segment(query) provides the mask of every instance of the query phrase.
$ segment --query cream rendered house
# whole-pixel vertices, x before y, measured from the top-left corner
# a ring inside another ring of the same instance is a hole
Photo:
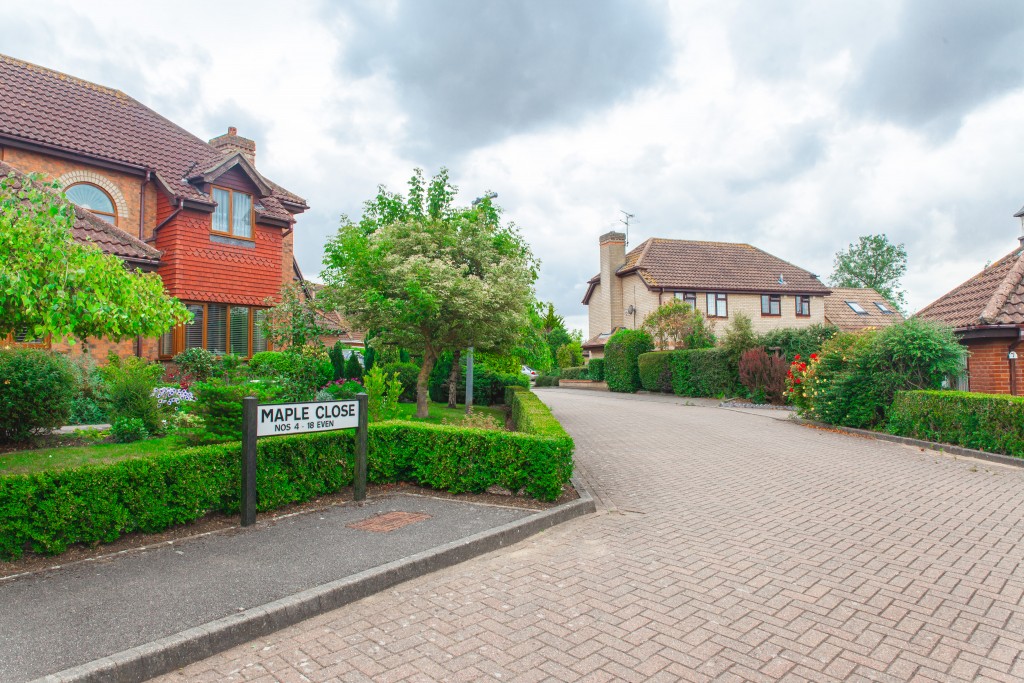
[[[824,298],[831,291],[811,273],[748,244],[650,238],[626,254],[624,233],[610,232],[600,236],[600,273],[589,280],[583,303],[588,306],[589,327],[588,340],[583,346],[592,358],[603,358],[605,342],[617,328],[639,328],[647,315],[672,298],[684,300],[705,315],[719,335],[739,311],[749,315],[757,332],[786,327],[804,327],[825,322]]]

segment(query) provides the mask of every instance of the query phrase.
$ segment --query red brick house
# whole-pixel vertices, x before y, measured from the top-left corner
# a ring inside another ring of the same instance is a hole
[[[1024,363],[1017,360],[1018,353],[1024,354],[1024,348],[1019,348],[1024,337],[1024,239],[1022,245],[916,313],[918,317],[952,326],[963,344],[970,352],[967,364],[967,390],[985,393],[1024,395]]]
[[[196,320],[157,339],[141,339],[117,343],[89,339],[93,355],[102,358],[110,350],[166,360],[187,347],[203,347],[215,352],[233,352],[246,357],[268,346],[257,325],[268,300],[279,297],[281,285],[296,279],[293,250],[295,216],[308,208],[305,200],[268,180],[256,168],[256,144],[230,128],[226,134],[204,142],[124,93],[0,54],[0,172],[38,173],[62,186],[68,199],[78,206],[75,237],[90,238],[103,249],[124,259],[127,266],[158,271],[168,294],[185,302]]]

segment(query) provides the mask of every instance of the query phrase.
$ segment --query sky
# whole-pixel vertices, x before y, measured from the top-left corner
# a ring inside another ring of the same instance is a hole
[[[306,198],[311,207],[296,225],[296,255],[306,276],[317,280],[325,241],[336,231],[341,214],[357,217],[380,183],[402,192],[414,168],[449,169],[464,204],[490,190],[542,261],[537,296],[553,303],[571,326],[586,330],[585,281],[598,272],[598,236],[622,226],[623,212],[630,213],[629,246],[651,237],[748,242],[827,279],[835,253],[863,235],[881,233],[906,246],[910,266],[903,283],[912,313],[1015,248],[1022,224],[1014,217],[1024,200],[1024,109],[1024,4],[1016,0],[865,0],[849,3],[798,0],[665,2],[657,0],[376,0],[341,2],[37,2],[0,4],[0,52],[122,90],[206,140],[234,127],[257,142],[257,166],[267,177]]]

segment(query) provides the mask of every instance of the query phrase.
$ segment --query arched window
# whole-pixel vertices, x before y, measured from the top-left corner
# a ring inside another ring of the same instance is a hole
[[[109,194],[98,186],[88,183],[77,183],[66,188],[65,195],[71,202],[90,211],[108,222],[117,225],[117,215],[114,203]]]

